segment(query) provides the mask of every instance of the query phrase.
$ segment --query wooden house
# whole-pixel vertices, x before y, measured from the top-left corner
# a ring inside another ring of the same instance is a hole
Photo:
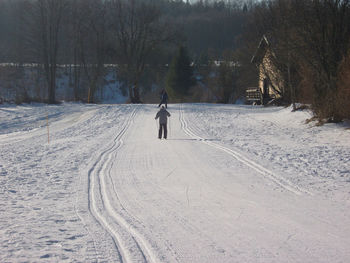
[[[263,36],[255,53],[251,61],[253,63],[257,66],[258,70],[258,87],[252,88],[248,88],[246,91],[246,98],[248,102],[260,104],[264,105],[276,103],[282,99],[284,92],[285,83],[284,83],[281,72],[278,69],[276,65],[277,60],[275,55],[271,48],[271,46],[266,37],[267,36]]]

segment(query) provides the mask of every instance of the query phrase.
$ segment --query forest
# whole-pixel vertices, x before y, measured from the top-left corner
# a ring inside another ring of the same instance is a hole
[[[350,55],[349,51],[350,29],[350,0],[298,0],[222,1],[199,0],[195,2],[175,0],[0,0],[0,94],[2,103],[8,100],[2,94],[15,93],[15,102],[39,101],[56,104],[57,80],[64,71],[70,76],[67,85],[72,94],[67,100],[90,102],[99,102],[96,95],[106,82],[106,72],[115,71],[121,88],[131,103],[150,103],[157,100],[159,91],[164,88],[169,89],[172,102],[202,102],[231,103],[244,98],[246,88],[257,86],[259,79],[257,68],[251,61],[263,36],[268,39],[274,54],[275,63],[286,86],[282,104],[308,105],[319,120],[337,122],[350,117]],[[28,93],[27,78],[32,78],[36,93]],[[186,76],[180,87],[172,85],[174,77]]]

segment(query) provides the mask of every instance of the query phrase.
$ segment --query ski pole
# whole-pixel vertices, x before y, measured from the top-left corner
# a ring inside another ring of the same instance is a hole
[[[48,144],[50,143],[50,139],[49,126],[49,116],[47,112],[47,119],[46,117],[47,123],[47,130]]]
[[[169,134],[171,138],[171,121],[169,117]]]

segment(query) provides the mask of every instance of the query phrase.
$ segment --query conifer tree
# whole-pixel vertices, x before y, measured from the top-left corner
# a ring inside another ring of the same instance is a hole
[[[183,97],[189,94],[189,89],[195,84],[193,74],[193,70],[191,65],[191,61],[186,49],[184,46],[180,46],[177,53],[174,57],[172,61],[168,72],[166,78],[166,85],[171,94],[176,97]]]

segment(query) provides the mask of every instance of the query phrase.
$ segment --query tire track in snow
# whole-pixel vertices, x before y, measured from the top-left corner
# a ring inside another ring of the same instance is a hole
[[[197,140],[217,149],[221,150],[226,153],[230,155],[247,166],[253,169],[265,177],[268,178],[276,184],[281,187],[297,195],[305,194],[312,195],[312,193],[304,189],[277,175],[272,172],[259,164],[249,159],[236,151],[207,140],[197,135],[189,128],[184,115],[183,105],[181,103],[180,109],[180,113],[179,117],[181,124],[182,128],[186,134],[193,138],[197,139]]]
[[[143,237],[133,226],[116,211],[114,207],[108,192],[108,187],[106,183],[106,176],[109,175],[115,154],[122,145],[123,143],[122,137],[123,137],[133,122],[137,112],[135,108],[127,120],[120,132],[115,138],[112,145],[107,149],[101,153],[98,159],[89,171],[88,175],[89,179],[89,208],[90,212],[101,226],[110,234],[116,246],[121,262],[158,262],[158,260],[147,241]],[[115,191],[114,193],[118,200],[118,196]]]

